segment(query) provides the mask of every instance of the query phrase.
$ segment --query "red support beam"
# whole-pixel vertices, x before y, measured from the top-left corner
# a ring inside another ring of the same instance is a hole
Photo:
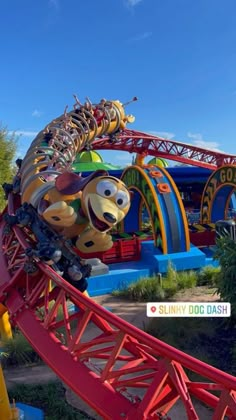
[[[24,252],[29,246],[30,236],[26,229],[13,228],[10,242],[2,220],[0,226],[0,271],[0,299],[8,309],[12,323],[20,328],[22,332],[41,357],[69,387],[105,419],[118,419],[123,418],[128,420],[145,419],[157,419],[174,406],[177,400],[181,400],[185,411],[190,420],[196,420],[195,399],[204,403],[214,411],[214,420],[222,420],[225,413],[231,420],[235,419],[236,407],[236,378],[186,354],[134,327],[98,305],[91,299],[83,295],[48,266],[36,260],[38,270],[36,277],[25,274],[24,267],[27,260]],[[187,370],[194,372],[204,378],[204,382],[191,381],[185,372]],[[80,309],[72,315],[67,308],[73,304]],[[54,289],[49,293],[49,280],[53,281]],[[16,267],[11,264],[13,254],[18,263]],[[214,395],[217,389],[219,396]]]
[[[130,153],[137,153],[145,156],[149,155],[175,161],[180,163],[193,165],[214,170],[219,166],[226,164],[236,164],[236,156],[226,154],[226,153],[206,149],[172,140],[164,139],[160,137],[137,131],[127,129],[115,135],[115,140],[111,140],[111,138],[106,136],[93,142],[92,147],[97,150],[115,150],[126,151]]]

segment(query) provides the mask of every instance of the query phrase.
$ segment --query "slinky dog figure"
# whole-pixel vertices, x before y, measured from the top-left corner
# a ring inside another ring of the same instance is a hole
[[[107,171],[99,170],[84,178],[72,172],[65,172],[58,176],[55,181],[55,185],[46,195],[39,205],[38,209],[42,217],[52,226],[58,231],[68,238],[75,238],[75,243],[78,250],[84,253],[99,252],[106,251],[112,247],[112,239],[108,232],[125,217],[129,210],[131,197],[130,193],[123,182],[116,178],[108,175]]]

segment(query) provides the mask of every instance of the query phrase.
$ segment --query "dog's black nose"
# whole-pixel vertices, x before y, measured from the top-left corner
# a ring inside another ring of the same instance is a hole
[[[110,223],[116,223],[117,221],[116,217],[112,214],[107,212],[103,213],[103,216],[106,221]]]

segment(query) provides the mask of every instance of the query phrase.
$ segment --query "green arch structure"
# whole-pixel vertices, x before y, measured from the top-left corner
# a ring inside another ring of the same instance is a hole
[[[155,245],[164,254],[169,254],[179,252],[184,252],[190,250],[190,245],[188,225],[186,215],[180,195],[176,186],[172,178],[164,168],[146,165],[145,167],[135,166],[128,167],[123,173],[121,177],[122,180],[130,190],[134,191],[134,203],[124,221],[123,230],[129,232],[129,225],[134,226],[135,220],[139,220],[142,200],[145,204],[151,221]]]
[[[219,168],[212,173],[208,180],[204,189],[202,197],[200,213],[201,217],[201,223],[213,223],[219,220],[226,219],[230,201],[232,194],[236,188],[236,166],[232,165],[226,165]],[[235,203],[235,197],[234,200]]]

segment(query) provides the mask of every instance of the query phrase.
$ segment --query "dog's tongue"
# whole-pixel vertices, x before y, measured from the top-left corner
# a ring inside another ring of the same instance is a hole
[[[108,229],[108,225],[102,221],[98,219],[96,219],[95,223],[94,221],[94,225],[95,225],[97,229],[102,230],[100,231],[106,230]]]
[[[110,227],[108,224],[98,218],[92,208],[90,200],[88,202],[88,208],[92,224],[96,228],[101,232],[107,231]]]

